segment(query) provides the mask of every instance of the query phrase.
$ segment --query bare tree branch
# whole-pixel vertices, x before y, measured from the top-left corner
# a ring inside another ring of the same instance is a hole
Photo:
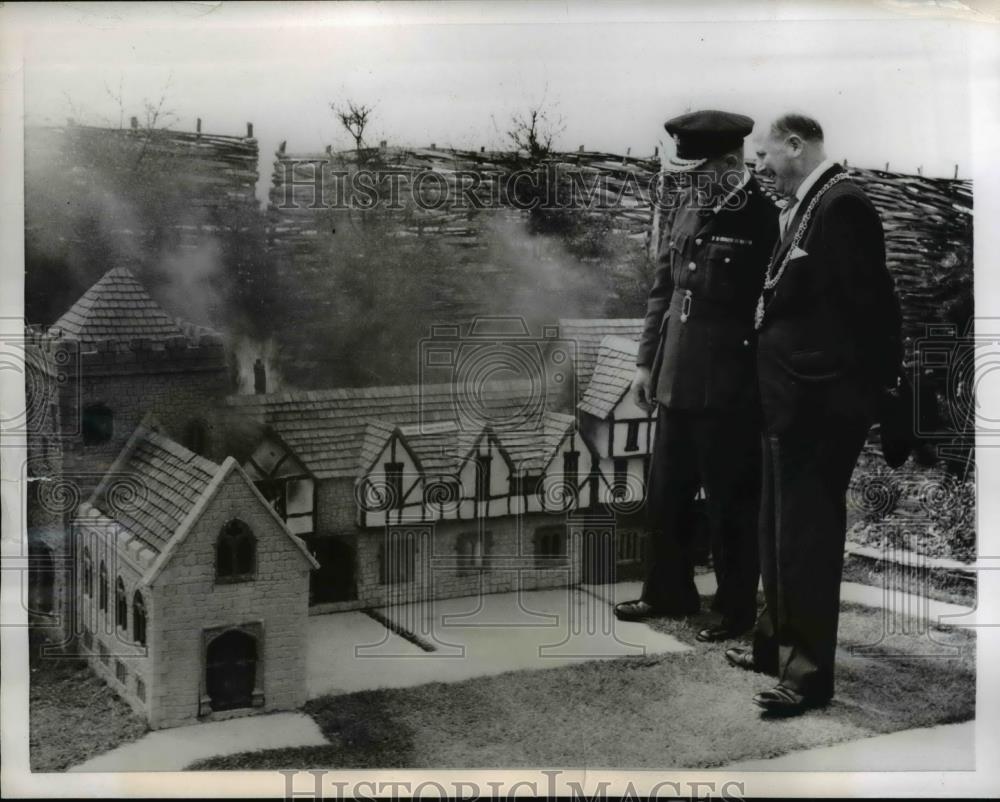
[[[561,115],[553,120],[545,106],[544,96],[539,103],[528,109],[525,114],[517,113],[513,114],[511,120],[511,128],[506,131],[507,136],[517,150],[525,150],[533,160],[544,157],[551,152],[554,139],[566,129]]]
[[[363,139],[365,130],[374,111],[374,107],[363,104],[359,104],[349,99],[345,105],[329,104],[331,109],[343,127],[351,136],[354,140],[356,150],[360,151],[363,146]]]

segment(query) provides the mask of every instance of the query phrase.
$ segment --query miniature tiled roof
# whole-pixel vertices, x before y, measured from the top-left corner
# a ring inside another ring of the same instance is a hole
[[[358,467],[360,471],[365,471],[371,466],[381,453],[387,441],[396,430],[396,426],[386,421],[378,420],[368,420],[366,424],[361,444]]]
[[[196,339],[202,334],[215,334],[211,330],[172,318],[152,298],[141,283],[127,267],[119,266],[110,270],[83,295],[49,330],[53,336],[74,339],[88,345],[104,340],[116,342],[128,342],[141,338],[154,342],[177,338]]]
[[[610,318],[606,319],[559,319],[559,337],[576,342],[576,362],[575,366],[576,386],[580,392],[584,391],[588,384],[598,358],[598,350],[602,339],[610,334],[636,340],[640,338],[644,322],[644,318]]]
[[[543,417],[543,424],[540,432],[535,432],[520,430],[502,431],[497,434],[498,438],[514,464],[515,470],[533,472],[543,470],[551,459],[556,449],[566,434],[575,424],[575,416],[551,411],[547,411]]]
[[[300,391],[261,395],[230,396],[226,403],[236,414],[248,416],[273,430],[317,478],[356,477],[363,455],[377,447],[377,429],[368,430],[369,423],[376,420],[396,426],[453,421],[461,411],[456,403],[455,386],[449,382],[440,384],[368,387],[318,391]],[[477,413],[486,410],[498,421],[514,420],[522,410],[531,410],[539,390],[537,384],[528,380],[490,383],[475,399]]]
[[[401,427],[400,431],[405,441],[420,461],[421,466],[426,475],[448,475],[456,472],[459,461],[472,447],[479,433],[466,432],[454,419],[437,423]]]
[[[152,582],[170,559],[223,483],[230,475],[238,475],[256,495],[259,503],[273,518],[311,566],[319,567],[302,540],[290,532],[274,510],[260,494],[233,458],[229,457],[220,465],[195,454],[161,433],[152,415],[147,415],[131,436],[111,468],[86,502],[79,507],[80,523],[103,526],[114,524],[121,528],[116,537],[117,547],[128,552],[147,571],[143,581]]]
[[[142,425],[123,452],[124,459],[113,469],[110,482],[103,482],[89,505],[118,524],[158,554],[166,547],[219,470],[220,466],[188,450],[152,428]],[[119,482],[114,479],[119,476],[124,477]]]
[[[406,443],[416,455],[426,475],[444,475],[457,473],[461,462],[475,445],[482,432],[467,431],[454,421],[447,421],[440,424],[401,427],[400,432]],[[575,423],[575,418],[571,415],[545,410],[538,425],[522,429],[499,429],[493,433],[518,472],[534,472],[543,470],[567,432]]]
[[[635,372],[635,362],[638,351],[638,341],[612,335],[603,338],[600,343],[596,364],[578,409],[595,416],[602,420],[606,419],[628,390]]]

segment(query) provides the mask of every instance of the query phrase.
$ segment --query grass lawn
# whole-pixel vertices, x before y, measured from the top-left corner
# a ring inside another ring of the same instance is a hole
[[[435,683],[412,688],[379,690],[312,700],[305,708],[331,742],[327,746],[259,751],[201,761],[190,768],[229,769],[412,767],[480,768],[545,766],[608,768],[711,767],[920,726],[972,719],[975,712],[975,634],[959,629],[932,631],[934,641],[910,635],[882,638],[883,611],[845,604],[841,616],[837,698],[828,708],[793,719],[763,721],[750,700],[753,694],[774,684],[770,678],[728,667],[722,654],[727,645],[697,645],[692,637],[705,618],[684,621],[656,620],[651,625],[695,646],[691,652],[651,657],[597,661],[556,669],[514,672],[452,684]],[[958,656],[943,656],[946,646],[957,647]],[[855,647],[877,644],[859,655]]]
[[[84,660],[72,657],[41,657],[35,645],[30,660],[30,770],[37,772],[62,771],[91,757],[108,751],[123,743],[134,741],[147,731],[146,723],[100,679],[89,669]]]

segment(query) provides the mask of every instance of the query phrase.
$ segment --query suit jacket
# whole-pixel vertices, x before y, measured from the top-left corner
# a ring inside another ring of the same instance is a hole
[[[690,190],[682,195],[664,220],[656,253],[656,274],[647,304],[647,311],[636,364],[651,368],[654,399],[671,410],[758,410],[759,400],[756,382],[754,313],[768,259],[778,235],[777,209],[763,193],[753,176],[722,209],[700,208]]]
[[[879,214],[862,190],[848,179],[833,185],[819,200],[804,234],[777,285],[765,294],[765,314],[758,341],[758,370],[765,425],[770,432],[784,432],[801,423],[816,425],[831,415],[875,420],[883,388],[894,384],[901,361],[901,315],[893,281],[886,267],[883,231]],[[836,164],[822,174],[801,201],[782,241],[778,244],[772,258],[775,269],[789,251],[795,233],[812,199],[831,177],[845,170]]]

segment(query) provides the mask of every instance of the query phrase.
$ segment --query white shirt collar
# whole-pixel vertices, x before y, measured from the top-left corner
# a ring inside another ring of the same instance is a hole
[[[716,213],[726,205],[731,197],[745,188],[751,177],[751,174],[748,168],[744,167],[744,170],[738,185],[736,186],[714,207],[713,212]]]
[[[820,177],[825,172],[836,164],[833,160],[828,158],[823,161],[809,174],[805,178],[796,190],[794,200],[796,204],[802,200]]]

